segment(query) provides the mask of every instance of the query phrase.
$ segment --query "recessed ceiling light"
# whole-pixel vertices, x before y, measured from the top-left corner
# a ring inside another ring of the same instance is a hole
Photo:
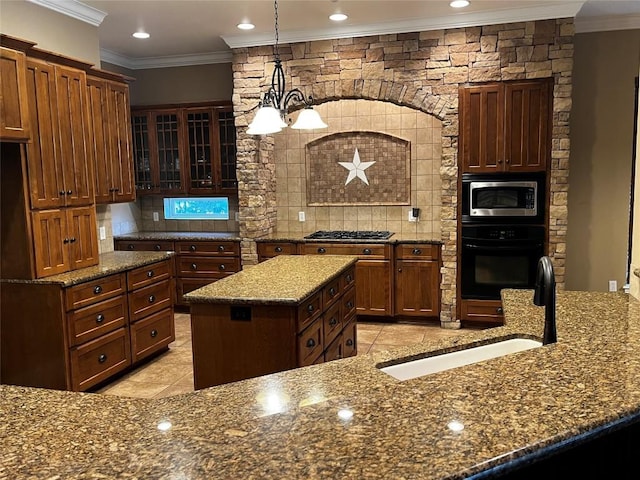
[[[237,28],[243,30],[250,30],[255,28],[255,25],[251,23],[247,22],[244,22],[237,25]]]
[[[454,0],[450,2],[450,6],[454,8],[462,8],[468,6],[470,2],[467,0]]]
[[[135,32],[134,34],[133,32],[133,37],[140,39],[146,39],[150,37],[150,34],[149,34],[145,32]]]
[[[338,22],[346,20],[349,17],[345,14],[341,13],[335,13],[329,16],[329,18],[330,20]]]

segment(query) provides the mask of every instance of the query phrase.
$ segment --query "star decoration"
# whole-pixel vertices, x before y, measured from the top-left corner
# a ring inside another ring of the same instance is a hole
[[[370,162],[361,162],[358,150],[356,147],[352,162],[337,162],[349,171],[347,178],[345,182],[345,185],[349,184],[351,181],[357,177],[361,179],[365,184],[369,185],[365,170],[377,162],[374,161]]]

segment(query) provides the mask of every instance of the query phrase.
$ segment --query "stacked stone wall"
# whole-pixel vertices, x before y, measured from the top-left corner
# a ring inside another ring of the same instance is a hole
[[[572,18],[538,21],[434,31],[315,41],[279,46],[288,88],[299,88],[307,95],[312,95],[316,103],[342,99],[368,99],[386,101],[420,110],[442,120],[441,199],[441,225],[443,248],[441,323],[446,327],[457,327],[456,296],[457,249],[457,205],[458,90],[461,85],[485,82],[554,77],[551,169],[550,176],[549,255],[553,258],[558,286],[564,287],[566,241],[570,111],[574,28]],[[255,239],[270,233],[276,226],[275,181],[273,138],[267,136],[260,138],[246,135],[246,127],[253,117],[257,103],[269,86],[273,69],[273,47],[236,48],[233,61],[234,83],[233,99],[238,133],[238,162],[240,233],[243,238],[243,261],[250,264],[256,261]]]

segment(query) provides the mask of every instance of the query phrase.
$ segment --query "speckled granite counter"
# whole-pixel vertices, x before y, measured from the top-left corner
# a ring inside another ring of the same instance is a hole
[[[188,240],[195,241],[199,240],[204,241],[227,240],[232,241],[240,241],[241,239],[238,233],[230,232],[194,232],[150,231],[144,231],[114,236],[114,241],[127,240],[160,240],[171,241]]]
[[[254,240],[257,242],[273,242],[277,241],[302,243],[305,242],[319,242],[359,243],[388,243],[392,244],[399,243],[411,243],[440,244],[444,242],[439,238],[435,238],[431,235],[427,234],[407,233],[394,233],[390,238],[386,239],[306,239],[303,237],[314,232],[300,233],[302,232],[277,231],[268,235]]]
[[[352,256],[296,256],[283,255],[250,267],[229,277],[222,279],[193,291],[184,296],[188,303],[218,303],[241,304],[279,305],[296,305],[317,290],[320,286],[334,278],[347,268],[356,263],[356,258]]]
[[[640,302],[621,293],[558,292],[557,304],[558,343],[469,366],[399,383],[376,368],[378,363],[515,335],[542,337],[543,309],[531,305],[532,291],[504,291],[505,327],[469,333],[461,340],[433,340],[415,346],[313,366],[154,401],[40,390],[6,386],[0,387],[0,475],[9,478],[212,478],[229,479],[274,478],[336,479],[461,478],[527,459],[548,447],[578,438],[618,422],[637,420],[640,416]],[[455,419],[465,427],[455,432],[446,426]]]
[[[106,253],[100,255],[98,265],[38,279],[30,280],[23,280],[3,279],[2,282],[13,282],[47,284],[60,284],[66,287],[89,281],[112,274],[151,264],[172,257],[174,252],[138,252],[117,251]]]

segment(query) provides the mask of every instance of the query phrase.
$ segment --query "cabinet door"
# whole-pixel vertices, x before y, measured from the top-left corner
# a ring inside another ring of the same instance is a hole
[[[387,316],[392,314],[391,299],[391,266],[390,261],[382,260],[365,260],[359,259],[356,265],[356,299],[357,313],[361,315],[368,315]]]
[[[232,194],[237,192],[236,159],[236,130],[234,120],[234,116],[232,107],[218,110],[217,121],[218,119],[219,161],[219,172],[220,191],[226,193]]]
[[[503,112],[504,104],[502,84],[491,84],[481,86],[461,87],[459,93],[459,104],[460,162],[463,172],[475,173],[480,172],[495,172],[504,170],[503,155],[504,136],[503,131]]]
[[[216,124],[213,109],[186,109],[185,114],[187,139],[189,174],[189,182],[188,187],[189,193],[204,194],[216,192],[219,188],[219,153],[216,149],[217,141],[217,130],[214,128]]]
[[[156,193],[158,188],[157,169],[153,166],[157,164],[157,153],[151,143],[155,144],[155,137],[151,135],[152,129],[152,117],[150,113],[146,112],[131,113],[132,129],[133,166],[136,194],[141,195],[152,193]]]
[[[33,240],[36,270],[36,277],[43,277],[68,271],[70,266],[69,257],[69,251],[67,247],[69,240],[66,235],[67,229],[67,218],[64,210],[50,210],[32,211],[32,218]]]
[[[397,260],[396,265],[395,290],[395,299],[396,303],[395,310],[396,315],[419,316],[438,316],[440,309],[439,261],[411,260]]]
[[[65,194],[60,156],[58,129],[58,119],[55,103],[55,70],[53,66],[41,61],[27,59],[27,88],[29,107],[29,114],[32,131],[32,140],[27,145],[27,162],[30,200],[32,208],[37,209],[56,208],[64,205]]]
[[[104,80],[92,78],[87,78],[89,118],[90,126],[90,141],[87,146],[91,151],[91,155],[94,160],[95,192],[95,199],[96,203],[109,203],[112,198],[112,188],[113,182],[110,164],[111,164],[111,157],[109,149],[109,127],[111,120],[108,115],[107,108],[107,86]]]
[[[61,159],[62,163],[66,205],[91,205],[94,201],[92,157],[90,155],[90,149],[86,148],[89,143],[88,109],[86,88],[86,74],[82,71],[66,67],[56,66],[56,106],[58,119]]]
[[[133,177],[132,133],[131,129],[130,112],[129,89],[128,85],[115,82],[108,82],[107,100],[110,123],[110,132],[111,174],[112,182],[111,186],[114,202],[129,202],[135,200],[135,193]]]
[[[0,46],[0,141],[28,141],[31,133],[30,128],[26,82],[26,59],[24,53]]]
[[[155,136],[157,152],[158,168],[158,187],[160,192],[172,195],[177,194],[184,193],[185,189],[183,184],[182,165],[182,153],[179,139],[180,137],[180,126],[181,122],[179,113],[176,111],[166,111],[154,113]]]
[[[71,269],[78,269],[99,264],[98,253],[98,247],[95,206],[87,206],[67,209],[67,234],[69,250],[69,260]]]
[[[505,84],[505,163],[510,171],[519,172],[545,171],[550,153],[551,126],[552,122],[550,116],[552,111],[551,100],[551,83],[547,79],[533,81],[509,83]]]

